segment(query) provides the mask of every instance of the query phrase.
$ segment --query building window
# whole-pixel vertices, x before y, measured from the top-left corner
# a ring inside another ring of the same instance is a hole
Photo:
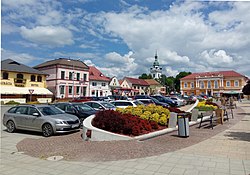
[[[63,85],[62,84],[59,88],[60,95],[63,95],[65,92],[65,86]]]
[[[4,80],[5,79],[8,79],[8,73],[7,72],[3,72],[2,76]]]
[[[72,92],[73,89],[72,86],[69,86],[68,92],[71,96],[72,94],[73,90]]]
[[[202,81],[200,81],[200,88],[204,89],[204,82]]]
[[[194,88],[194,84],[195,83],[191,82],[191,88]]]
[[[16,83],[23,83],[23,74],[17,74],[16,79],[17,77]]]
[[[240,81],[236,80],[234,82],[234,87],[239,87],[239,82]]]
[[[103,92],[101,90],[100,92],[100,96],[103,96]]]
[[[102,86],[106,86],[106,83],[102,83]]]
[[[87,81],[87,74],[83,74],[83,81]]]
[[[35,75],[31,75],[31,81],[36,81],[36,76]]]
[[[69,80],[73,80],[73,72],[69,72]]]
[[[87,88],[85,87],[83,87],[83,96],[86,96]]]
[[[92,86],[97,86],[97,83],[96,82],[92,82]]]
[[[61,71],[61,79],[65,79],[65,71]]]
[[[76,94],[80,94],[80,86],[77,86],[76,89]]]
[[[211,81],[208,81],[207,84],[207,88],[211,88]]]
[[[95,95],[95,91],[93,89],[92,91],[92,95]]]
[[[217,90],[218,86],[218,80],[215,80],[214,83],[214,88],[216,88]]]
[[[230,87],[231,86],[230,81],[226,81],[226,87]]]
[[[38,76],[37,79],[38,82],[42,82],[42,77],[40,76]]]
[[[185,82],[184,84],[184,88],[187,88],[187,83]]]
[[[77,81],[81,80],[80,79],[80,73],[77,73]]]

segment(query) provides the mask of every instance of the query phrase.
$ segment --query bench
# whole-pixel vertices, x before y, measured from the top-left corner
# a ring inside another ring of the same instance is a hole
[[[208,117],[207,118],[203,118],[206,117],[201,113],[200,121],[199,128],[201,128],[202,124],[202,123],[207,122],[209,122],[210,125],[213,130],[214,122],[217,122],[217,124],[219,120],[220,123],[224,123],[220,120],[222,120],[222,117],[217,117],[216,115],[212,114]]]

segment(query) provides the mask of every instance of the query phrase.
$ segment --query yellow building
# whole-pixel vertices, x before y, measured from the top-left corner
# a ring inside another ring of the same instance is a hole
[[[242,93],[242,89],[243,87],[246,83],[247,78],[245,76],[238,73],[234,71],[219,71],[215,72],[211,72],[193,73],[187,76],[180,79],[180,85],[181,93],[185,95],[202,95],[200,94],[211,96],[219,96],[222,94],[238,94]]]
[[[53,93],[46,89],[46,78],[47,74],[22,64],[10,59],[6,59],[8,60],[3,60],[1,63],[1,102],[4,103],[8,102],[13,100],[14,101],[21,103],[25,103],[29,101],[37,101],[41,103],[44,103],[51,102],[53,94]]]

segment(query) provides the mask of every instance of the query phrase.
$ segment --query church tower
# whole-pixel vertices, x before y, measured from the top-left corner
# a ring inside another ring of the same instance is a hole
[[[158,60],[157,51],[155,55],[155,60],[152,67],[150,68],[150,72],[153,78],[155,79],[159,79],[161,77],[162,71],[162,67],[160,67]]]

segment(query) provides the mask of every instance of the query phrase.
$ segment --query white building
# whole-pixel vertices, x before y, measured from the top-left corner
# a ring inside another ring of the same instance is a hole
[[[161,68],[158,61],[158,57],[156,52],[155,59],[155,60],[152,67],[150,68],[150,72],[154,80],[155,79],[159,79],[161,77],[162,73],[162,66]]]
[[[60,58],[58,59],[52,60],[38,65],[33,68],[43,71],[49,75],[46,80],[47,85],[48,89],[52,91],[56,99],[61,98],[74,98],[82,96],[89,96],[89,67],[83,62],[79,60],[76,60],[64,58]]]
[[[89,91],[90,89],[90,96],[102,97],[110,95],[112,95],[110,87],[109,88],[110,79],[100,72],[97,68],[93,66],[89,66],[89,74],[90,86]]]

